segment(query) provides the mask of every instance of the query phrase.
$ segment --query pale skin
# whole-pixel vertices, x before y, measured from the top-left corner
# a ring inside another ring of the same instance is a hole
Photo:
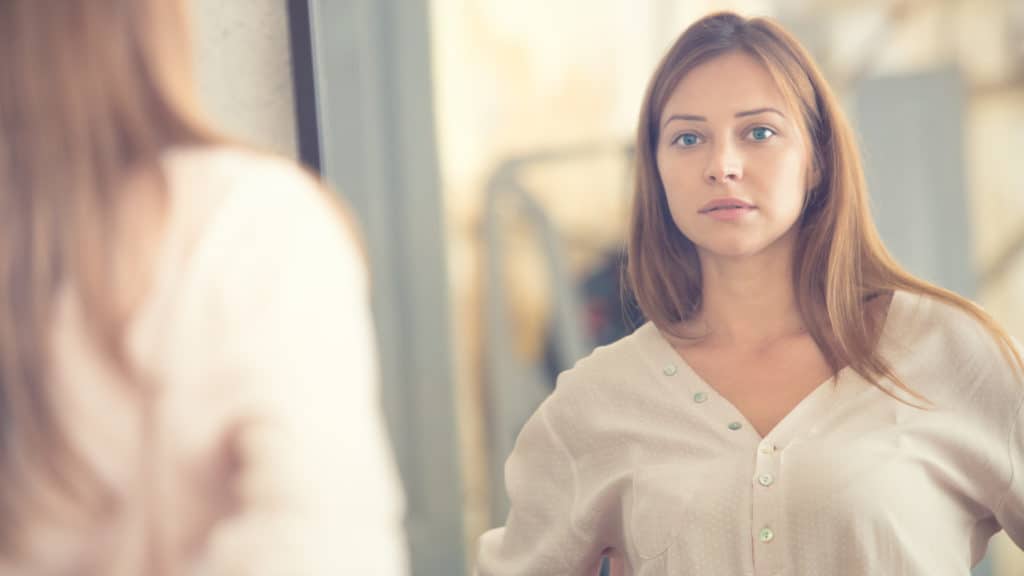
[[[656,158],[675,224],[696,245],[703,276],[703,304],[695,318],[678,327],[687,339],[668,337],[681,356],[702,379],[739,410],[763,438],[806,396],[831,378],[834,373],[809,333],[799,312],[792,277],[797,224],[806,192],[817,179],[810,149],[797,112],[789,106],[766,68],[752,57],[739,51],[721,56],[694,68],[678,83],[662,112]],[[707,202],[726,198],[738,199],[748,207],[735,212],[732,219],[715,218],[706,210]],[[880,298],[871,304],[876,307],[884,304]]]

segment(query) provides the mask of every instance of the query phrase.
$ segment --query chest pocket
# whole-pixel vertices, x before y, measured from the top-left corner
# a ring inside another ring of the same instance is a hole
[[[632,489],[633,504],[630,516],[630,533],[638,554],[642,559],[649,560],[664,554],[680,536],[692,515],[691,510],[696,491],[695,480],[692,468],[687,473],[687,467],[677,462],[639,468],[634,473]]]

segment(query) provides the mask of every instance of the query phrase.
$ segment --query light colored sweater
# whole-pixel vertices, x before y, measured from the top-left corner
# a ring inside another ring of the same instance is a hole
[[[129,331],[130,357],[161,390],[148,415],[135,384],[121,381],[100,358],[84,331],[81,311],[73,295],[65,293],[55,331],[56,392],[75,444],[112,490],[115,499],[101,517],[77,518],[73,509],[63,516],[36,518],[32,528],[33,558],[0,562],[1,574],[137,576],[149,572],[142,565],[148,535],[156,534],[165,563],[177,575],[405,574],[407,559],[401,523],[402,497],[381,417],[375,348],[363,259],[338,214],[314,180],[291,163],[240,150],[211,148],[175,150],[166,156],[170,213],[153,287]],[[146,421],[156,427],[151,445],[146,443]]]
[[[966,576],[983,555],[989,538],[1002,528],[1024,548],[1024,380],[1014,372],[988,333],[964,312],[928,298],[897,291],[893,299],[879,348],[906,383],[937,405],[929,412],[898,402],[848,369],[814,390],[763,439],[730,403],[694,373],[650,322],[613,345],[600,348],[561,376],[555,391],[525,425],[506,466],[506,483],[512,507],[505,527],[486,532],[479,541],[478,571],[481,576],[595,575],[600,554],[609,549],[629,575],[861,576],[865,575]]]

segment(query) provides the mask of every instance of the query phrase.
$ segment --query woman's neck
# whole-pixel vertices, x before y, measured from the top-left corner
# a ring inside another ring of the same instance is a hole
[[[705,253],[701,254],[703,285],[702,305],[695,318],[686,324],[697,333],[706,335],[701,340],[704,345],[750,348],[760,348],[784,338],[806,333],[793,284],[793,252],[789,243],[780,242],[761,253],[740,258],[727,258]]]

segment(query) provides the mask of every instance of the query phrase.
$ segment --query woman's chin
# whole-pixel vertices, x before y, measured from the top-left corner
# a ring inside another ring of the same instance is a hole
[[[719,242],[704,244],[705,245],[698,244],[698,251],[705,257],[709,257],[719,259],[738,259],[755,256],[763,251],[765,247],[764,243],[748,241],[749,242]]]
[[[749,258],[765,255],[770,252],[774,253],[783,248],[784,243],[762,238],[734,238],[727,241],[719,240],[696,245],[702,258],[710,257],[714,259],[733,260]]]
[[[788,232],[768,235],[755,233],[743,233],[721,234],[694,242],[703,257],[710,257],[718,259],[740,259],[763,255],[767,253],[779,254],[792,251],[795,238],[792,227]]]

